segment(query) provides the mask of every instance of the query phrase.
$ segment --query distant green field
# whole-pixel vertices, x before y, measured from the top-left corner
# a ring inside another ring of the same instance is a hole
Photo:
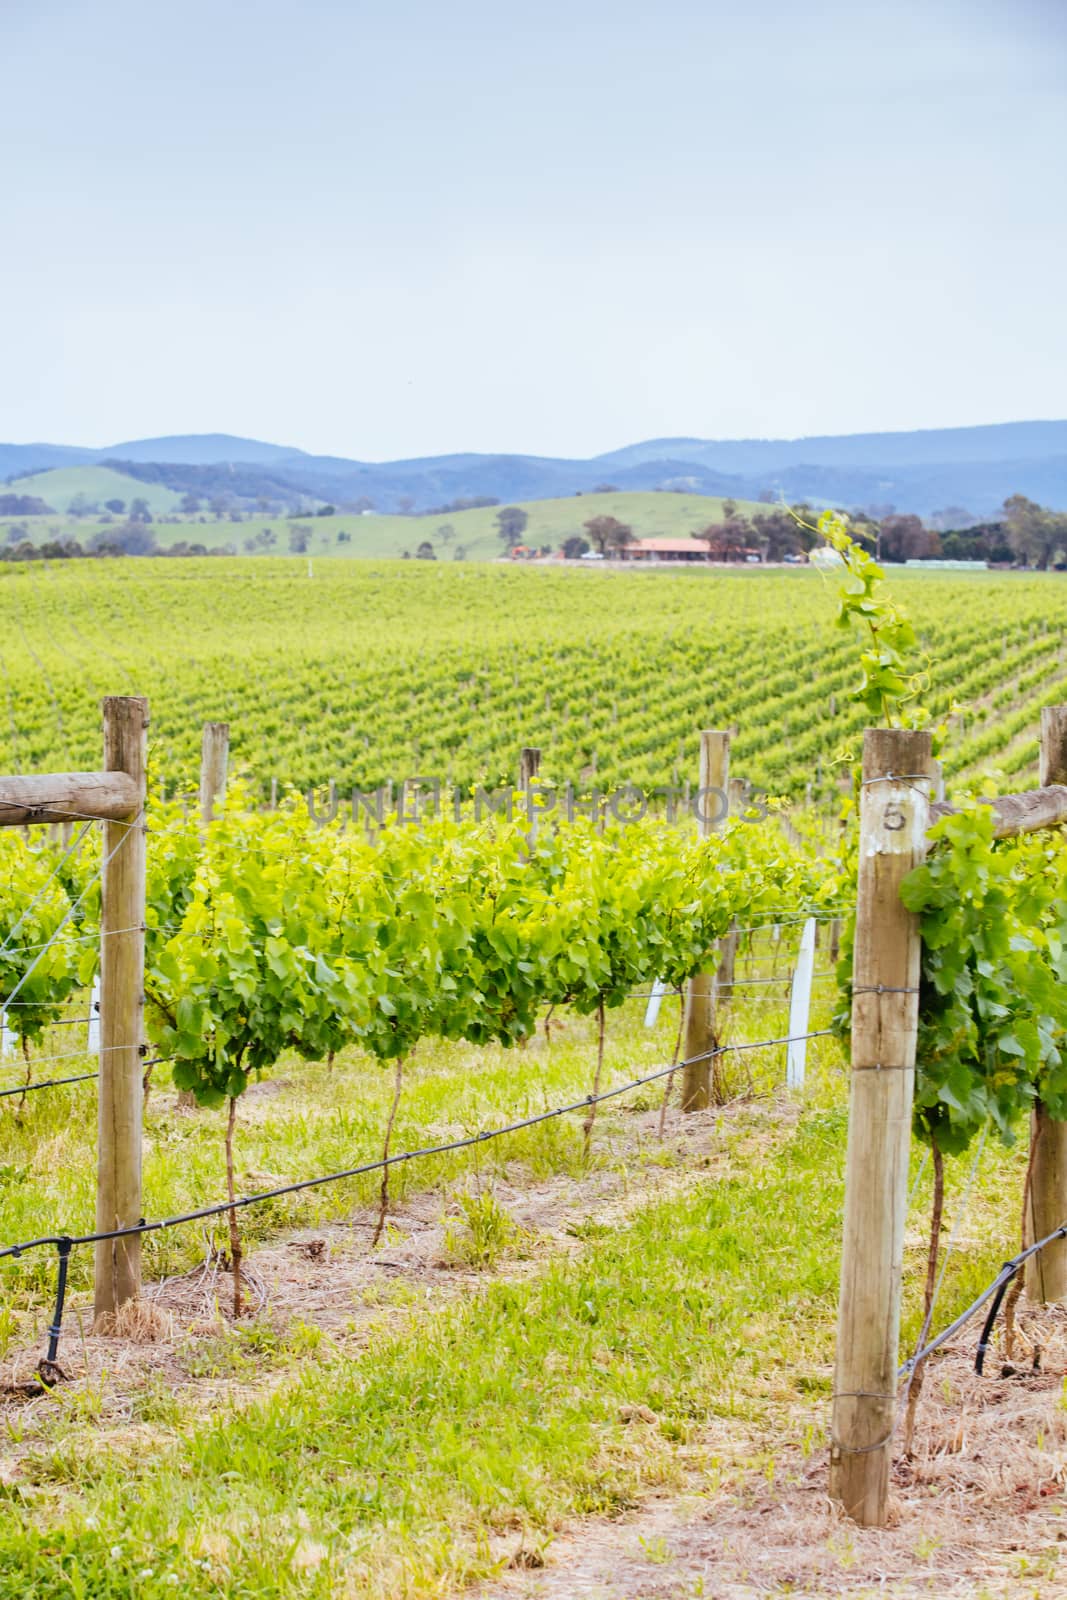
[[[146,500],[153,515],[168,514],[178,506],[181,496],[176,492],[158,485],[146,484],[106,467],[89,465],[55,469],[18,479],[6,486],[4,492],[37,496],[58,512],[65,513],[74,497],[82,493],[88,501],[102,505],[109,499],[116,498],[124,501],[127,508],[134,498],[140,497]],[[79,525],[83,525],[85,519],[79,519]]]
[[[438,560],[487,560],[504,554],[504,546],[496,531],[496,507],[433,516],[349,515],[304,518],[262,517],[236,522],[205,516],[155,523],[152,528],[159,546],[196,542],[211,550],[232,546],[239,555],[267,527],[277,536],[268,554],[287,554],[290,550],[289,528],[295,525],[310,532],[310,553],[379,558],[415,554],[422,541],[431,542]],[[690,535],[722,516],[721,498],[654,492],[616,492],[521,503],[530,520],[522,542],[534,547],[548,545],[555,551],[570,534],[582,534],[584,522],[597,515],[611,515],[631,526],[638,537]],[[98,502],[114,496],[128,501],[142,491],[155,515],[171,515],[179,496],[99,468],[75,468],[36,475],[10,486],[14,492],[37,494],[58,508],[79,491]],[[62,535],[87,542],[104,525],[90,518],[64,520]],[[31,533],[38,542],[51,536],[56,518],[31,518]],[[765,509],[752,502],[737,502],[748,512]],[[60,481],[71,483],[69,492],[61,493]],[[349,542],[338,541],[342,532],[350,534]],[[166,503],[157,504],[153,496],[164,497]]]

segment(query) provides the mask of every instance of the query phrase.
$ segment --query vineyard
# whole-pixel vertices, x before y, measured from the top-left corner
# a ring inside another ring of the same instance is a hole
[[[877,569],[838,536],[849,566],[841,577],[436,570],[275,561],[8,567],[2,664],[9,740],[0,750],[0,1038],[0,1358],[4,1363],[0,1596],[438,1596],[488,1581],[487,1594],[571,1594],[551,1546],[584,1520],[637,1518],[636,1568],[612,1594],[868,1593],[891,1553],[905,1592],[1013,1593],[1030,1572],[1004,1554],[1013,1518],[1056,1582],[1054,1484],[1067,1437],[1056,1403],[1066,1352],[1067,1243],[1048,1247],[998,1279],[999,1262],[1067,1219],[1067,905],[1067,672],[1061,591],[1055,579],[902,577],[886,602]],[[1027,1358],[1040,1435],[1013,1443],[1032,1505],[977,1475],[958,1412],[995,1456],[996,1406],[967,1374],[972,1351],[938,1331],[1005,1294],[1004,1372]],[[701,1497],[717,1563],[654,1589],[660,1523],[640,1521],[653,1494]],[[462,802],[412,826],[324,804],[326,789],[367,791],[433,774]],[[563,783],[588,793],[627,784],[658,802],[637,822],[591,804],[569,816],[544,802]],[[886,1475],[899,1429],[899,1538],[827,1522],[826,1481],[861,1523],[885,1524]],[[515,818],[477,812],[476,787],[510,783],[530,746],[541,754]],[[201,723],[230,722],[230,773],[205,785]],[[732,796],[728,814],[658,804],[681,786]],[[105,773],[98,775],[102,692],[151,699],[147,773],[141,700],[108,700]],[[760,1515],[800,1518],[791,1552],[768,1549]],[[980,1524],[962,1543],[944,1531],[977,1504]],[[887,1294],[878,1344],[861,1307]],[[767,1583],[748,1590],[754,1537]]]
[[[605,573],[338,562],[273,560],[11,564],[0,575],[0,770],[87,770],[98,758],[98,699],[108,692],[144,693],[151,699],[155,724],[151,758],[154,792],[194,784],[203,721],[230,721],[234,761],[264,800],[278,786],[372,790],[419,773],[462,786],[513,779],[517,750],[525,744],[542,748],[545,780],[585,789],[628,782],[652,789],[692,777],[700,726],[735,727],[734,767],[751,784],[775,793],[836,792],[840,749],[857,746],[867,712],[848,698],[856,680],[853,646],[831,627],[836,601],[833,582],[815,573]],[[895,576],[932,665],[927,702],[935,716],[951,716],[945,763],[948,778],[996,770],[1001,788],[1022,787],[1036,771],[1038,710],[1067,698],[1066,607],[1059,582],[1039,575]]]

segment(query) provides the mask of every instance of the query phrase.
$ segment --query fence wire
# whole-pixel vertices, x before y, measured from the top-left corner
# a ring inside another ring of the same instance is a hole
[[[59,1267],[55,1316],[49,1332],[48,1354],[39,1367],[42,1382],[54,1382],[59,1371],[55,1367],[62,1326],[69,1262],[74,1248],[162,1231],[234,1212],[283,1197],[392,1168],[411,1161],[450,1154],[580,1111],[671,1076],[687,1067],[739,1050],[766,1047],[824,1036],[831,1030],[820,1030],[802,1035],[718,1046],[621,1084],[493,1129],[488,1129],[438,1144],[382,1157],[350,1168],[298,1180],[159,1220],[140,1219],[136,1224],[117,1229],[75,1235],[54,1233],[0,1248],[0,1258],[18,1258],[30,1251],[50,1246],[57,1250]]]

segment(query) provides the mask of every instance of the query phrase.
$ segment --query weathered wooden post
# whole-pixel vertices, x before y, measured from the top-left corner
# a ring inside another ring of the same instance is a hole
[[[837,1346],[831,1430],[830,1492],[860,1525],[885,1525],[896,1404],[900,1303],[922,942],[917,917],[906,910],[899,895],[902,881],[926,856],[932,738],[928,733],[906,730],[867,730],[864,741],[852,1011],[850,1097]]]
[[[539,771],[541,758],[541,749],[537,747],[522,747],[520,751],[518,774],[518,786],[522,806],[525,811],[527,822],[527,847],[531,853],[536,847],[538,828],[534,791],[534,781]]]
[[[683,1069],[681,1110],[690,1112],[706,1108],[711,1102],[713,1057],[709,1053],[717,1049],[715,971],[699,972],[690,980],[687,992],[685,1033],[685,1057],[688,1063]],[[703,730],[700,736],[699,785],[695,806],[700,837],[708,839],[725,817],[729,780],[729,733],[722,730]],[[711,952],[708,960],[717,962],[717,953]]]
[[[1067,1220],[1067,1122],[1053,1120],[1040,1100],[1036,1101],[1031,1120],[1031,1175],[1026,1227],[1030,1240],[1044,1238]],[[1067,1299],[1067,1240],[1058,1240],[1028,1260],[1025,1269],[1025,1289],[1033,1301],[1048,1303]],[[1041,787],[1067,784],[1067,705],[1042,709],[1039,783]]]
[[[146,867],[145,790],[148,702],[144,697],[108,697],[103,701],[105,773],[123,773],[133,782],[137,803],[123,818],[104,822],[101,918],[100,1046],[96,1230],[105,1231],[136,1225],[141,1216],[144,936]],[[135,1235],[95,1245],[94,1318],[108,1317],[141,1292],[141,1239]]]
[[[540,767],[541,757],[541,749],[537,747],[523,747],[520,751],[518,779],[518,786],[523,795],[527,795],[532,781],[536,777]]]
[[[199,793],[199,804],[202,825],[206,827],[213,819],[216,801],[224,799],[227,782],[229,745],[229,724],[224,722],[208,722],[203,725]]]

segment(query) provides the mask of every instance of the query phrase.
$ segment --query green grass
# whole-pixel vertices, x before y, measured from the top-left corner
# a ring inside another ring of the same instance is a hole
[[[47,1406],[8,1415],[0,1547],[0,1597],[23,1600],[155,1600],[178,1591],[196,1600],[323,1600],[335,1596],[432,1596],[491,1572],[518,1550],[542,1551],[567,1518],[620,1512],[652,1488],[677,1490],[695,1481],[706,1495],[748,1470],[774,1474],[780,1454],[822,1450],[829,1402],[844,1159],[846,1077],[833,1041],[811,1044],[808,1087],[797,1118],[785,1105],[780,1050],[737,1057],[734,1067],[772,1095],[721,1117],[706,1146],[634,1144],[622,1107],[603,1108],[594,1163],[614,1162],[613,1140],[630,1140],[625,1168],[632,1205],[621,1212],[592,1205],[569,1253],[550,1251],[518,1273],[510,1265],[525,1244],[495,1218],[471,1225],[483,1278],[438,1307],[401,1278],[351,1336],[324,1337],[298,1318],[281,1328],[263,1321],[180,1346],[185,1382],[111,1377],[57,1391]],[[446,1126],[478,1126],[585,1086],[592,1062],[588,1026],[575,1022],[548,1052],[429,1050],[409,1091],[398,1147]],[[303,1066],[241,1133],[242,1167],[268,1159],[277,1173],[374,1148],[384,1085],[355,1057],[327,1076]],[[941,1326],[1008,1254],[1017,1222],[1023,1153],[987,1150],[938,1310]],[[3,1224],[53,1214],[67,1168],[85,1160],[91,1136],[60,1108],[17,1133],[7,1120],[11,1160]],[[473,1160],[517,1184],[558,1171],[581,1175],[578,1126],[547,1124],[555,1132],[483,1148],[468,1160],[403,1171],[403,1181],[461,1195]],[[149,1195],[179,1197],[212,1178],[219,1120],[205,1113],[179,1121],[158,1103],[150,1120]],[[668,1012],[650,1041],[636,1004],[612,1019],[611,1065],[621,1073],[663,1054],[676,1019]],[[918,1184],[907,1236],[905,1343],[916,1331],[930,1180],[928,1164]],[[247,1223],[260,1235],[370,1197],[356,1186]],[[735,1015],[738,1036],[770,1035],[781,1023],[780,1009],[751,1001]],[[970,1162],[949,1163],[948,1219],[956,1219]],[[179,1267],[201,1243],[187,1239],[152,1257],[155,1270]],[[8,1267],[7,1297],[30,1269],[27,1260]]]
[[[87,1461],[72,1436],[37,1461],[33,1512],[11,1503],[0,1536],[0,1574],[35,1599],[80,1592],[95,1596],[162,1596],[178,1587],[187,1595],[280,1597],[433,1593],[442,1577],[462,1582],[493,1569],[492,1538],[537,1549],[565,1516],[620,1511],[650,1484],[678,1481],[677,1455],[711,1416],[759,1421],[786,1380],[774,1370],[825,1365],[834,1276],[831,1232],[807,1221],[824,1185],[818,1138],[799,1137],[756,1186],[739,1176],[646,1210],[614,1238],[590,1245],[579,1264],[554,1263],[533,1282],[493,1285],[465,1305],[419,1319],[418,1329],[377,1335],[358,1358],[323,1356],[254,1404],[180,1431],[171,1427],[141,1462],[106,1447]],[[753,1281],[751,1261],[764,1245],[769,1208],[783,1216],[773,1290]],[[642,1405],[655,1414],[653,1424],[620,1421],[622,1409]],[[93,1528],[70,1507],[71,1496],[92,1507]]]
[[[99,525],[89,519],[67,518],[65,514],[75,495],[84,494],[88,501],[101,505],[110,498],[123,499],[128,507],[134,498],[146,499],[153,516],[172,512],[180,503],[181,495],[161,485],[146,483],[103,466],[75,466],[53,469],[18,479],[4,487],[4,492],[38,496],[63,516],[62,535],[77,537],[79,528],[84,532]],[[35,538],[51,537],[50,529],[56,519],[43,516],[30,519],[30,527]]]
[[[309,530],[311,554],[381,558],[415,554],[423,540],[432,543],[437,559],[452,562],[460,549],[468,561],[494,559],[506,553],[495,528],[496,507],[433,516],[347,515],[293,519],[285,516],[256,517],[236,523],[207,515],[152,524],[158,546],[165,548],[181,542],[203,544],[209,551],[233,545],[237,554],[246,554],[246,543],[268,527],[277,535],[273,553],[288,553],[290,525]],[[522,542],[559,549],[566,536],[583,533],[582,523],[597,515],[612,515],[632,526],[637,536],[688,536],[721,517],[722,499],[673,493],[623,492],[518,503],[529,513],[529,523]],[[38,494],[59,511],[79,489],[95,502],[116,496],[128,501],[139,493],[148,499],[154,515],[174,513],[179,495],[99,468],[70,468],[40,474],[10,486],[13,492]],[[64,519],[62,534],[85,542],[107,525],[88,519]],[[31,536],[40,541],[56,519],[30,519]],[[748,512],[766,509],[753,503],[739,502]],[[350,534],[350,542],[338,542],[342,531]],[[446,525],[454,529],[452,537],[440,533]]]
[[[252,1093],[241,1106],[236,1137],[239,1184],[246,1191],[377,1159],[392,1087],[392,1072],[353,1051],[329,1066],[291,1059],[280,1064],[267,1093]],[[595,1061],[591,1023],[573,1018],[547,1050],[541,1040],[522,1052],[443,1044],[418,1049],[409,1064],[393,1140],[394,1150],[438,1143],[539,1111],[588,1092]],[[17,1096],[4,1101],[0,1207],[0,1244],[39,1233],[43,1217],[62,1232],[91,1231],[94,1210],[95,1092],[92,1083],[30,1094],[20,1121],[16,1117]],[[144,1204],[147,1216],[173,1214],[225,1196],[223,1148],[224,1111],[175,1116],[165,1066],[150,1099],[145,1131]],[[490,1174],[518,1159],[533,1176],[579,1167],[581,1158],[580,1118],[541,1125],[467,1155],[436,1158],[396,1169],[390,1181],[394,1198],[474,1170]],[[378,1174],[252,1209],[241,1221],[249,1241],[271,1236],[280,1227],[344,1214],[377,1198]],[[672,1025],[665,1020],[654,1035],[637,1026],[635,1002],[613,1024],[609,1065],[624,1078],[662,1060]],[[4,1302],[27,1311],[37,1326],[48,1311],[54,1263],[49,1252],[3,1264]],[[190,1267],[203,1254],[200,1230],[193,1228],[151,1235],[144,1240],[146,1274],[161,1276]],[[92,1069],[87,1058],[40,1066],[40,1078]],[[71,1271],[75,1288],[89,1284],[92,1254],[76,1251]],[[51,1049],[70,1051],[65,1029],[53,1031]],[[19,1068],[12,1062],[4,1081],[20,1082]]]

